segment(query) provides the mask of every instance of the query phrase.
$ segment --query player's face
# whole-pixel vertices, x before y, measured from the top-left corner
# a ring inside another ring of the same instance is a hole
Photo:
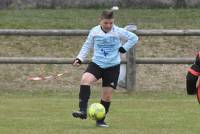
[[[114,21],[114,19],[103,19],[101,20],[100,21],[100,25],[105,32],[109,32],[111,29],[113,25]]]

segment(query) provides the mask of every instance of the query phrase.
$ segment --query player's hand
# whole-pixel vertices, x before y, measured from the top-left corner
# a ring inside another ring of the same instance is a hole
[[[80,59],[76,58],[73,63],[73,66],[80,66],[82,62],[81,61]]]
[[[120,47],[119,50],[120,53],[126,53],[126,50],[122,47]]]

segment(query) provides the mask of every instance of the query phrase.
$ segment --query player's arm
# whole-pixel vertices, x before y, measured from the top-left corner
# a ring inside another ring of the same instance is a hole
[[[121,53],[125,53],[126,52],[137,43],[139,38],[138,37],[137,35],[122,28],[119,28],[119,31],[121,39],[128,41],[124,44],[124,45],[119,48],[119,52]]]
[[[189,68],[186,78],[186,83],[187,93],[190,95],[196,94],[197,90],[197,86],[196,86],[198,79],[198,78],[200,75],[200,51],[196,58],[194,64]]]
[[[91,30],[88,36],[81,49],[78,55],[75,60],[74,59],[73,65],[78,66],[82,63],[87,56],[89,52],[93,45],[93,36],[92,32],[93,34],[92,30]]]

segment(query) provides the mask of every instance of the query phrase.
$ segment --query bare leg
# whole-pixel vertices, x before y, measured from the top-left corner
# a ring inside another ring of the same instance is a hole
[[[80,110],[78,111],[73,112],[72,115],[77,118],[84,119],[88,118],[87,117],[87,112],[86,114],[88,103],[88,101],[90,97],[90,86],[93,82],[97,81],[97,80],[93,74],[87,72],[82,75],[82,76],[80,88],[79,97],[79,106]]]
[[[103,87],[101,93],[101,102],[100,102],[105,108],[106,114],[107,114],[109,110],[110,104],[112,97],[112,92],[113,88],[111,87]],[[105,116],[102,120],[98,120],[97,122],[97,126],[104,127],[108,127],[108,125],[104,122],[105,118]]]

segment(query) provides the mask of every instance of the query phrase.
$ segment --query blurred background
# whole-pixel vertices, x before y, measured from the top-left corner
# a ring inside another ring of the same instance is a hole
[[[198,8],[200,4],[200,0],[108,0],[110,1],[104,0],[47,0],[0,0],[0,29],[84,29],[88,30],[98,24],[98,17],[102,10],[111,8],[114,6],[118,6],[119,10],[115,11],[115,24],[121,27],[123,27],[130,23],[135,24],[140,29],[198,29],[200,26],[200,9]],[[61,90],[78,89],[79,82],[80,78],[87,65],[83,65],[77,69],[69,65],[46,65],[22,64],[18,65],[10,64],[0,64],[0,90]],[[49,37],[42,36],[38,37],[30,36],[26,37],[22,36],[0,36],[0,57],[44,57],[67,58],[75,58],[77,55],[86,37],[85,36],[75,37],[71,36]],[[144,57],[194,57],[200,49],[200,41],[199,37],[191,36],[178,37],[174,36],[167,37],[163,36],[157,36],[153,37],[149,36],[141,36],[139,42],[136,47],[136,54],[137,58]],[[136,90],[180,90],[185,91],[185,78],[189,65],[147,65],[139,64],[137,67]],[[28,81],[27,76],[51,75],[64,72],[66,71],[70,72],[57,79],[41,81]]]
[[[186,94],[186,78],[187,70],[192,64],[181,64],[177,65],[173,64],[136,64],[136,90],[129,95],[124,88],[119,88],[114,91],[111,108],[106,122],[111,126],[107,129],[96,128],[94,120],[79,121],[73,118],[71,114],[73,110],[78,110],[78,105],[79,85],[82,73],[86,70],[87,65],[82,65],[78,68],[74,67],[70,64],[0,64],[0,134],[103,134],[161,134],[199,134],[200,126],[199,105],[195,96],[190,96]],[[106,9],[110,9],[114,6],[118,6],[120,10],[115,10],[115,24],[121,27],[124,27],[131,23],[137,26],[138,30],[153,29],[165,30],[166,29],[175,30],[200,29],[200,0],[0,0],[0,30],[13,29],[46,29],[71,30],[75,29],[88,30],[99,24],[98,19],[101,12]],[[0,35],[0,57],[38,57],[42,58],[46,57],[51,58],[75,58],[87,36],[10,36]],[[139,36],[139,41],[135,48],[136,52],[136,58],[194,58],[200,49],[200,40],[199,36]],[[92,92],[89,104],[99,101],[100,97],[101,81],[99,81],[92,86]],[[55,79],[51,79],[36,81],[31,81],[27,79],[30,76],[50,76],[65,73],[65,74]],[[91,52],[87,57],[91,59]]]

